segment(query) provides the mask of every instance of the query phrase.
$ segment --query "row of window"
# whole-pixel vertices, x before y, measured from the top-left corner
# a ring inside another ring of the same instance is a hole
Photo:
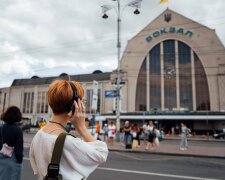
[[[23,96],[23,103],[22,112],[25,113],[30,113],[30,114],[34,112],[34,92],[25,92]],[[47,92],[43,92],[45,91],[41,92],[38,92],[37,97],[37,104],[36,104],[37,106],[36,113],[48,113],[48,107],[47,96]]]
[[[37,97],[36,109],[36,113],[48,113],[49,109],[47,97],[47,92],[41,91],[43,92],[38,92]],[[25,92],[23,95],[23,103],[22,112],[25,113],[30,113],[30,114],[34,112],[34,92]],[[92,108],[92,100],[93,90],[87,90],[86,97],[87,98],[84,98],[83,102],[85,102],[86,109],[86,113],[93,113]],[[100,102],[101,104],[100,95],[100,90],[98,90],[97,112],[100,112]]]

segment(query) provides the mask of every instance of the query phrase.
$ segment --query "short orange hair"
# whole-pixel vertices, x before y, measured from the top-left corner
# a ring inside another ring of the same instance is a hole
[[[67,113],[69,112],[72,104],[73,91],[71,85],[69,84],[70,82],[73,83],[77,90],[78,98],[82,99],[84,95],[84,91],[83,88],[78,82],[74,81],[58,80],[54,80],[50,85],[48,91],[48,102],[54,114],[58,114]]]

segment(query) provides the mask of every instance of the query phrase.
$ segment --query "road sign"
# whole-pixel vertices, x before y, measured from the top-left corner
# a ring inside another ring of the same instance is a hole
[[[105,93],[105,98],[112,98],[117,97],[117,93],[118,94],[116,90],[106,90]]]

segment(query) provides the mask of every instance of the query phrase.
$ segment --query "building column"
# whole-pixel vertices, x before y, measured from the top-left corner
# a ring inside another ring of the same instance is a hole
[[[161,78],[161,110],[163,111],[165,108],[165,103],[164,88],[164,61],[163,52],[164,52],[163,48],[163,44],[161,41],[160,46],[160,58],[161,66],[160,70],[161,68],[161,74],[160,72]]]
[[[192,83],[192,94],[193,108],[194,112],[196,109],[196,91],[195,76],[195,72],[194,57],[194,53],[192,49],[191,52],[191,69]]]
[[[21,88],[20,95],[20,109],[23,114],[23,106],[24,92],[24,88],[25,87]]]
[[[180,93],[179,78],[179,59],[178,52],[179,54],[178,49],[178,41],[175,41],[175,61],[176,77],[176,97],[177,109],[180,110]]]
[[[100,86],[100,112],[98,113],[102,114],[105,110],[104,107],[106,106],[103,106],[105,100],[104,95],[105,90],[104,89],[104,83],[101,83]]]
[[[146,104],[147,102],[147,109],[145,110],[150,111],[150,102],[151,104],[150,99],[150,55],[148,52],[146,60],[146,77],[147,75],[146,80],[146,95],[147,99]]]
[[[36,123],[34,122],[37,114],[37,109],[38,95],[38,88],[36,85],[34,88],[34,94],[33,107],[33,124]]]

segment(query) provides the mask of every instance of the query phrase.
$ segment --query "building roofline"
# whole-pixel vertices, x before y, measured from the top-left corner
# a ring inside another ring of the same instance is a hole
[[[69,80],[69,76],[70,78],[70,79],[75,81],[82,82],[90,82],[94,80],[99,81],[110,80],[111,74],[113,72],[105,72],[101,73],[95,73],[72,75],[54,76],[47,77],[43,77],[20,79],[14,79],[11,85],[11,87],[20,86],[37,85],[44,85],[49,84],[54,80],[58,79]]]
[[[149,23],[136,34],[130,39],[127,41],[130,41],[138,36],[138,34],[139,34],[149,26],[157,19],[163,14],[168,11],[169,11],[178,15],[193,22],[194,23],[198,24],[203,27],[211,31],[214,31],[215,33],[215,30],[211,28],[209,28],[209,27],[198,22],[194,20],[179,13],[175,11],[170,9],[167,7],[168,8],[161,12],[159,15],[158,15]],[[179,25],[178,23],[177,25]],[[180,25],[182,25],[181,23]],[[156,29],[158,29],[157,27]]]

